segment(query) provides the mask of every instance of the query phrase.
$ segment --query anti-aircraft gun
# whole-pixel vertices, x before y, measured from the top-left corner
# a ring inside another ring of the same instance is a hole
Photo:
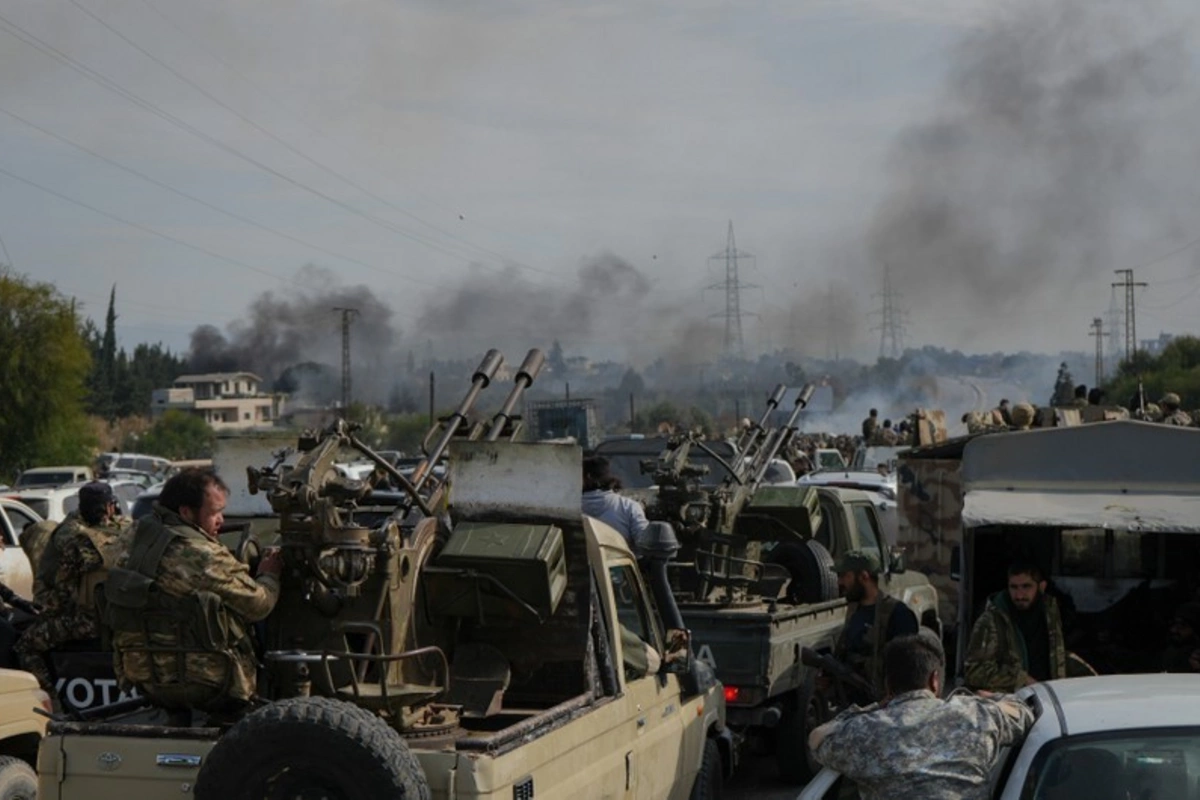
[[[820,515],[812,491],[790,491],[805,501],[794,514],[780,508],[766,514],[754,499],[770,489],[763,484],[772,461],[784,452],[797,430],[798,419],[815,390],[808,384],[797,395],[789,417],[781,426],[770,424],[788,389],[780,383],[769,397],[761,419],[746,426],[729,455],[725,455],[694,432],[672,439],[658,458],[642,462],[642,472],[651,473],[658,491],[650,512],[652,518],[666,520],[679,527],[684,545],[677,574],[677,590],[691,600],[729,604],[775,596],[783,583],[791,577],[785,569],[762,562],[763,543],[803,542],[803,531],[814,529],[813,515]],[[710,467],[691,460],[697,450],[719,465],[725,476],[714,487],[700,481],[709,474]],[[799,528],[790,527],[791,518],[803,514],[805,519]]]
[[[302,797],[449,800],[624,795],[633,786],[646,798],[709,797],[733,761],[722,691],[707,667],[693,656],[662,566],[678,550],[673,530],[659,524],[647,542],[646,558],[658,567],[643,572],[621,534],[581,513],[582,453],[576,445],[511,442],[521,426],[512,412],[542,366],[542,353],[531,350],[498,412],[487,422],[471,421],[476,400],[500,371],[501,355],[492,350],[482,362],[462,403],[427,437],[425,461],[407,478],[366,446],[344,420],[300,438],[294,463],[280,452],[268,468],[249,471],[250,482],[278,514],[283,566],[279,599],[260,634],[259,704],[231,725],[185,728],[130,720],[124,707],[99,721],[53,721],[41,751],[39,796],[53,800],[178,797],[181,788],[201,800]],[[359,525],[355,509],[384,475],[405,489],[407,500],[383,525]],[[377,466],[364,480],[345,479],[333,466],[346,450],[356,451]],[[446,455],[448,470],[432,469]]]

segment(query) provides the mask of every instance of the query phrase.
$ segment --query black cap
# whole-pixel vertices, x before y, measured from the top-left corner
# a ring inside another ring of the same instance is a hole
[[[87,504],[92,505],[105,505],[111,502],[116,502],[116,497],[110,484],[100,481],[92,481],[82,486],[79,491],[79,499],[81,505]]]

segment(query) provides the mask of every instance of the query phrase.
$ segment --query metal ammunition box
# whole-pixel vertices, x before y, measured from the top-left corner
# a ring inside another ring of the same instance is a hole
[[[818,491],[812,486],[797,485],[793,486],[761,486],[744,508],[735,524],[735,533],[753,540],[786,541],[794,537],[811,538],[820,527],[821,515]]]
[[[436,560],[435,566],[424,575],[430,600],[430,609],[436,613],[458,616],[486,615],[510,605],[524,605],[545,619],[554,613],[565,591],[567,575],[562,529],[552,525],[475,523],[467,522],[458,525]]]

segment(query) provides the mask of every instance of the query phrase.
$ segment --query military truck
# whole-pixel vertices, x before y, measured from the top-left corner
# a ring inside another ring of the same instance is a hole
[[[27,672],[0,668],[0,798],[34,798],[36,789],[36,777],[34,766],[39,744],[47,724],[47,713],[51,711],[51,701],[48,695],[39,688],[37,680]]]
[[[811,386],[798,394],[792,412],[780,427],[770,422],[787,389],[780,384],[768,400],[766,413],[733,443],[686,435],[670,439],[614,440],[597,446],[630,495],[643,502],[649,519],[668,522],[678,531],[682,547],[670,566],[671,586],[700,658],[710,664],[725,687],[729,723],[740,743],[773,745],[781,778],[803,784],[818,769],[807,748],[807,733],[829,715],[828,699],[815,688],[815,672],[801,662],[801,649],[830,652],[845,621],[846,601],[839,597],[833,559],[850,550],[874,551],[885,565],[880,587],[910,605],[923,625],[940,631],[936,592],[923,575],[906,571],[903,554],[886,546],[877,510],[865,491],[815,485],[763,485],[763,478],[771,460],[787,451]]]
[[[494,350],[481,364],[466,399],[447,421],[414,478],[390,474],[406,490],[410,505],[374,529],[357,524],[356,503],[370,492],[371,481],[348,481],[331,466],[352,449],[387,471],[396,469],[360,442],[344,421],[300,439],[296,463],[286,467],[284,455],[247,478],[276,511],[284,562],[279,603],[267,619],[258,689],[267,701],[231,725],[218,725],[196,711],[113,708],[101,719],[54,720],[39,754],[39,798],[177,798],[181,792],[204,798],[483,798],[582,797],[709,798],[717,793],[732,756],[721,688],[704,662],[694,658],[666,582],[665,562],[679,546],[669,526],[658,526],[642,569],[617,531],[580,514],[581,451],[577,446],[506,442],[515,430],[508,401],[490,424],[469,422],[468,411],[501,364]],[[529,354],[510,399],[535,376],[542,355]],[[443,481],[428,468],[446,452],[450,467]]]

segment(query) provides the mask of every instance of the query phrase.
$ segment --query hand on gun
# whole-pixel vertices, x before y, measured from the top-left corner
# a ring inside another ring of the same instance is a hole
[[[281,575],[283,567],[282,551],[278,548],[269,548],[264,553],[259,562],[257,573],[259,576],[266,575],[270,575],[277,578]]]

